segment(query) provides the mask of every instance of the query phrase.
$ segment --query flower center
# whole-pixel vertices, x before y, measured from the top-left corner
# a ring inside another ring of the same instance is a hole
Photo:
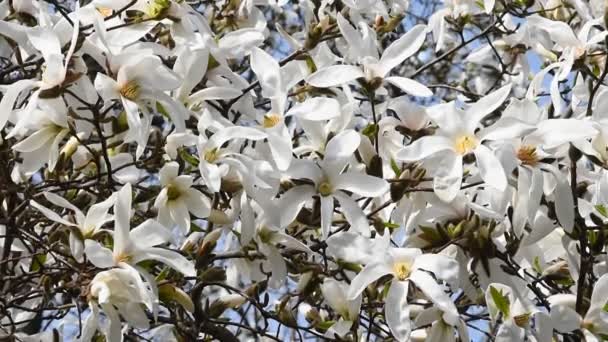
[[[409,276],[411,272],[411,269],[409,264],[404,262],[398,262],[393,265],[394,276],[395,274],[396,278],[402,281],[406,280]]]
[[[455,143],[455,148],[456,152],[462,155],[465,155],[473,151],[477,146],[478,142],[476,138],[472,135],[465,135],[458,138]]]
[[[590,331],[593,331],[595,327],[594,323],[590,321],[586,320],[583,320],[581,324],[581,328],[586,329]]]
[[[109,16],[111,15],[113,11],[111,8],[105,7],[97,7],[96,9],[104,18]]]
[[[522,328],[526,327],[528,325],[530,318],[530,313],[524,313],[513,318],[516,325]]]
[[[134,80],[130,80],[120,88],[119,93],[124,97],[132,101],[134,101],[139,97],[140,93],[140,88],[139,84],[135,81]]]
[[[527,165],[534,166],[540,161],[536,152],[536,148],[532,146],[524,145],[519,148],[517,152],[517,157],[521,162],[522,164]]]
[[[130,260],[131,262],[132,257],[131,255],[125,252],[124,252],[115,256],[114,259],[116,263],[123,262],[128,263]]]
[[[181,193],[179,189],[176,186],[172,185],[168,185],[167,188],[167,196],[169,201],[174,200],[180,197]]]
[[[203,157],[205,158],[203,159],[210,163],[214,163],[217,159],[219,155],[217,147],[213,149],[209,150],[206,150]]]
[[[165,13],[170,7],[171,5],[171,1],[169,0],[152,0],[148,5],[147,9],[147,13],[151,18],[155,18],[159,17]]]
[[[280,115],[276,114],[265,114],[263,120],[263,127],[266,128],[271,128],[275,126],[280,122],[282,118]]]
[[[333,193],[333,189],[331,185],[327,182],[323,182],[319,185],[318,189],[318,191],[323,197],[328,196],[332,194]]]

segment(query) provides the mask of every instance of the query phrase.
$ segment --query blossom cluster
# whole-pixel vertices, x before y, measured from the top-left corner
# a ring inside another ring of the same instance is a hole
[[[404,0],[200,0],[6,0],[0,5],[0,335],[26,341],[66,340],[119,342],[125,340],[193,341],[202,340],[327,340],[468,341],[486,338],[497,341],[602,341],[608,336],[608,11],[603,0],[446,0],[442,1]]]

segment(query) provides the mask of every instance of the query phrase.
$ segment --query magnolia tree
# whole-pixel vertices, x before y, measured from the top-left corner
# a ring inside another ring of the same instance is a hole
[[[600,341],[608,338],[608,17],[603,0],[444,0],[216,0],[6,0],[0,3],[0,335],[2,341],[239,341],[243,340],[429,341]]]

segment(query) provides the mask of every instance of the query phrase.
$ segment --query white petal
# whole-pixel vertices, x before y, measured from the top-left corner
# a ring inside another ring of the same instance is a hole
[[[507,179],[503,167],[492,151],[484,145],[480,143],[474,151],[481,178],[489,185],[501,191],[505,190],[507,186]]]
[[[31,200],[30,203],[33,207],[37,209],[46,217],[51,220],[62,224],[68,226],[76,226],[75,224],[64,219],[56,213],[50,209],[45,207],[33,200]]]
[[[456,196],[459,193],[462,182],[463,169],[462,164],[462,157],[459,155],[448,153],[437,168],[438,170],[435,175],[433,186],[435,192],[442,201],[451,202]]]
[[[480,120],[500,107],[510,94],[513,85],[509,83],[501,88],[485,96],[467,108],[465,117],[467,121],[467,131],[473,131],[478,125]]]
[[[251,67],[261,84],[263,91],[262,95],[265,97],[274,97],[281,96],[283,92],[280,76],[280,68],[278,63],[274,58],[264,51],[256,47],[251,50],[250,61]]]
[[[413,267],[432,272],[438,279],[446,281],[449,284],[457,285],[459,270],[459,264],[456,259],[442,254],[424,254],[416,257]]]
[[[357,275],[352,281],[348,291],[347,298],[350,300],[354,299],[362,293],[368,285],[385,275],[392,273],[392,269],[384,262],[378,262],[366,265]]]
[[[358,147],[360,143],[360,136],[358,132],[349,129],[341,132],[334,136],[327,144],[325,151],[324,160],[342,160],[346,158],[350,158],[355,151]]]
[[[85,247],[84,251],[89,261],[99,268],[109,268],[115,265],[114,261],[112,251],[107,248],[103,246],[98,242],[93,240],[85,240]]]
[[[348,65],[333,65],[317,71],[308,77],[307,76],[306,82],[315,87],[322,88],[326,88],[335,86],[350,82],[358,78],[365,76],[360,67]]]
[[[327,239],[331,230],[333,214],[334,206],[334,201],[333,196],[320,196],[321,210],[321,227],[323,239]]]
[[[199,218],[205,218],[209,216],[210,212],[211,205],[206,195],[197,190],[191,188],[187,190],[187,191],[183,198],[190,212]]]
[[[55,138],[57,134],[57,130],[55,127],[47,126],[37,131],[15,145],[12,148],[17,151],[22,152],[31,152],[36,150],[40,148],[45,145],[47,145]]]
[[[334,196],[338,201],[340,205],[341,210],[347,221],[351,226],[350,230],[358,233],[364,236],[369,236],[370,234],[369,224],[366,216],[362,210],[356,202],[349,196],[345,194],[340,192],[336,192]]]
[[[385,310],[386,322],[397,341],[407,341],[411,331],[410,309],[407,301],[408,283],[407,281],[400,281],[394,280],[390,283],[390,287],[385,302]]]
[[[171,238],[171,232],[166,228],[156,221],[151,219],[148,219],[139,225],[130,232],[130,237],[136,246],[140,248],[144,248],[151,247],[168,242]]]
[[[120,190],[117,195],[116,201],[114,205],[114,218],[115,216],[114,225],[114,251],[119,254],[127,249],[131,242],[129,237],[130,225],[130,214],[132,203],[131,185],[127,182]]]
[[[431,301],[440,309],[444,312],[443,317],[444,321],[450,325],[454,325],[458,322],[459,316],[458,311],[448,294],[447,295],[431,275],[423,271],[415,270],[412,274],[410,278],[425,295]]]
[[[288,111],[284,116],[289,116],[291,115],[296,116],[302,119],[315,121],[322,120],[328,120],[340,116],[341,112],[340,104],[336,99],[321,97],[313,97],[301,103],[297,104]]]
[[[356,172],[347,172],[342,174],[341,174],[334,178],[332,186],[336,189],[346,190],[365,197],[377,197],[381,196],[389,190],[389,183],[383,179],[376,177],[363,174]]]
[[[417,25],[386,48],[381,57],[379,63],[386,74],[392,69],[403,62],[406,59],[418,51],[426,39],[426,26],[422,25]]]
[[[399,88],[408,94],[414,96],[424,97],[428,97],[433,96],[433,92],[429,88],[418,82],[412,79],[396,76],[395,76],[385,78],[385,82],[386,81],[390,83]]]
[[[165,264],[188,277],[192,277],[196,276],[196,271],[192,262],[177,252],[170,250],[154,247],[148,248],[134,256],[134,263],[144,260],[154,260]]]
[[[453,142],[446,137],[440,136],[425,136],[408,145],[403,149],[397,152],[396,159],[403,161],[419,161],[439,152],[453,149]]]

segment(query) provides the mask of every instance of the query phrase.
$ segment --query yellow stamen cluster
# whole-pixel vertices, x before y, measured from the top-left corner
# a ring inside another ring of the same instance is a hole
[[[266,128],[271,128],[275,126],[279,123],[281,122],[282,118],[280,115],[276,114],[269,113],[269,114],[264,115],[263,122],[263,127]]]
[[[404,262],[398,262],[393,265],[393,271],[395,276],[398,280],[403,281],[409,278],[411,272],[411,268],[409,264]]]
[[[217,159],[219,156],[218,149],[216,148],[210,150],[206,150],[203,156],[204,160],[208,162],[209,163],[214,163]]]
[[[126,83],[121,87],[119,91],[122,96],[132,101],[133,101],[137,100],[140,94],[140,88],[139,84],[135,81],[131,80]]]
[[[180,191],[177,187],[173,185],[169,185],[168,187],[167,185],[167,194],[168,200],[174,200],[180,197],[181,196],[181,192]]]
[[[457,153],[461,155],[465,155],[471,152],[477,147],[478,143],[477,138],[471,135],[464,135],[456,139],[455,145],[455,149]]]
[[[327,182],[323,182],[319,185],[318,190],[319,194],[320,194],[325,197],[331,195],[333,192],[333,187]]]
[[[517,157],[521,162],[522,164],[527,165],[533,166],[537,164],[539,161],[538,155],[537,155],[535,147],[531,146],[524,145],[519,148],[517,152]]]
[[[115,255],[114,259],[116,263],[123,262],[127,263],[131,261],[132,257],[131,255],[125,252]]]
[[[530,320],[530,313],[524,313],[513,318],[516,325],[523,328],[527,326]]]
[[[97,7],[96,9],[98,13],[100,13],[104,18],[109,16],[111,15],[113,11],[111,8],[103,7]]]

